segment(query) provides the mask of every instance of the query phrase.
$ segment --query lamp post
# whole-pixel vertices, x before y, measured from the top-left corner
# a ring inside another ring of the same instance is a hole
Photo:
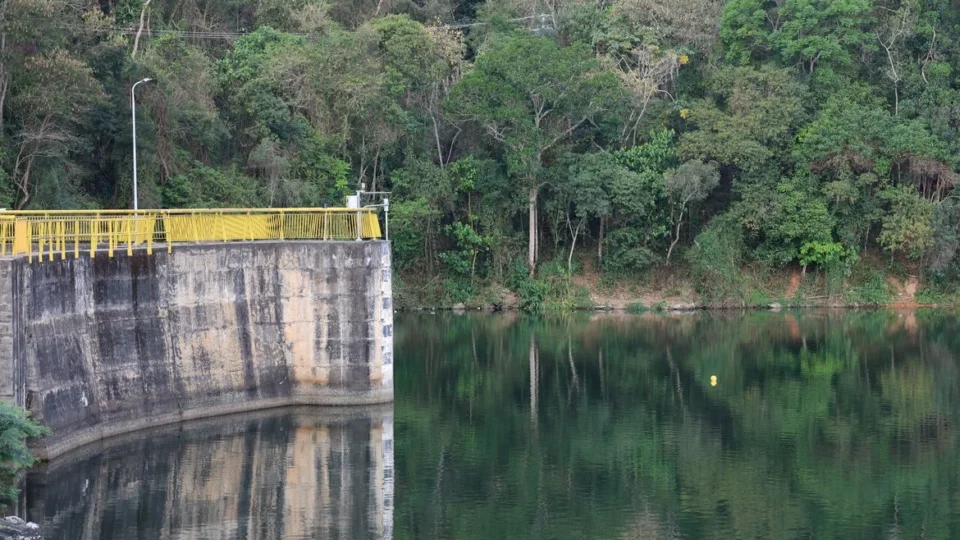
[[[137,86],[143,83],[151,82],[153,79],[149,78],[145,78],[135,83],[134,83],[131,89],[132,128],[133,138],[133,209],[138,211],[138,189],[137,166],[137,146],[136,123],[136,111],[135,90]]]

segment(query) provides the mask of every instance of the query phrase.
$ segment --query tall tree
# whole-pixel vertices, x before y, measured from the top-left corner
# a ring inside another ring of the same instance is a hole
[[[528,263],[530,275],[534,275],[538,258],[538,229],[537,202],[543,182],[541,171],[551,152],[579,136],[587,136],[593,121],[619,98],[621,86],[615,75],[608,71],[601,70],[589,47],[579,42],[564,48],[553,40],[520,32],[496,37],[492,46],[479,54],[473,68],[453,90],[448,105],[451,112],[482,127],[486,134],[505,151],[509,172],[526,194],[528,217]]]

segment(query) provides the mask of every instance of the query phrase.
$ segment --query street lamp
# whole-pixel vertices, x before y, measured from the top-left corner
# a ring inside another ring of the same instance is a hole
[[[132,124],[133,140],[133,209],[138,211],[138,190],[137,167],[137,154],[136,113],[135,90],[139,84],[150,82],[154,80],[150,78],[145,78],[133,84],[131,91]]]

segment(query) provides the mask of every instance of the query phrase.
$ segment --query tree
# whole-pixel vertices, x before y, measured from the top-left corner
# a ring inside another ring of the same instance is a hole
[[[13,82],[12,106],[16,109],[19,129],[15,137],[17,147],[11,174],[12,180],[18,191],[16,207],[21,210],[29,203],[36,187],[32,177],[38,160],[49,158],[66,159],[70,152],[79,150],[84,136],[82,127],[93,107],[102,96],[102,89],[89,67],[82,61],[60,49],[51,53],[30,57],[25,64],[23,72]]]
[[[718,185],[720,176],[715,163],[704,163],[698,160],[690,160],[674,170],[668,171],[664,176],[665,189],[668,198],[675,208],[676,217],[672,220],[675,227],[674,237],[671,243],[666,256],[666,263],[670,265],[670,258],[674,248],[679,241],[684,214],[690,204],[704,200],[714,188]]]
[[[589,218],[603,219],[609,216],[612,210],[611,190],[614,185],[624,181],[623,177],[635,174],[616,162],[613,156],[598,151],[590,154],[571,156],[573,162],[565,172],[566,182],[560,186],[564,203],[564,213],[566,225],[571,238],[567,263],[567,271],[571,274],[573,255],[581,229]],[[571,206],[574,219],[571,219]],[[602,262],[602,249],[599,257]]]
[[[912,188],[905,186],[886,189],[881,195],[890,205],[890,212],[883,217],[879,241],[884,248],[890,251],[900,251],[913,258],[920,258],[929,246],[933,235],[933,211],[936,204],[925,200]]]
[[[782,170],[787,166],[783,158],[804,115],[805,90],[789,70],[764,67],[760,69],[746,68],[725,68],[714,75],[709,84],[710,97],[694,103],[686,119],[690,129],[681,136],[678,144],[681,155],[690,159],[710,160],[745,171],[756,172],[767,169]]]
[[[578,130],[588,131],[592,120],[609,108],[618,95],[619,83],[613,74],[601,70],[588,47],[580,43],[563,48],[551,39],[534,37],[525,32],[496,37],[492,46],[479,54],[472,70],[454,88],[448,103],[448,110],[466,120],[476,123],[505,151],[509,171],[526,194],[529,226],[527,262],[531,276],[535,273],[538,250],[538,232],[537,201],[542,184],[541,170],[550,152],[556,151],[558,146],[578,136]]]
[[[786,64],[791,63],[811,74],[818,65],[827,64],[833,67],[846,67],[852,65],[854,53],[861,47],[874,48],[873,36],[863,30],[865,18],[871,11],[871,0],[784,0],[780,2],[764,2],[760,0],[733,0],[724,6],[720,34],[730,60],[742,64],[778,56]]]

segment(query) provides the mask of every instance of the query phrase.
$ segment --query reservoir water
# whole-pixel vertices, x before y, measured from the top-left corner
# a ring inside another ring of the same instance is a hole
[[[30,473],[20,503],[27,518],[42,524],[48,540],[138,539],[223,540],[396,538],[401,539],[693,539],[778,538],[960,539],[960,320],[955,312],[931,311],[833,311],[604,315],[534,318],[521,315],[398,314],[395,333],[396,403],[390,408],[356,410],[280,410],[165,427],[83,448]]]

